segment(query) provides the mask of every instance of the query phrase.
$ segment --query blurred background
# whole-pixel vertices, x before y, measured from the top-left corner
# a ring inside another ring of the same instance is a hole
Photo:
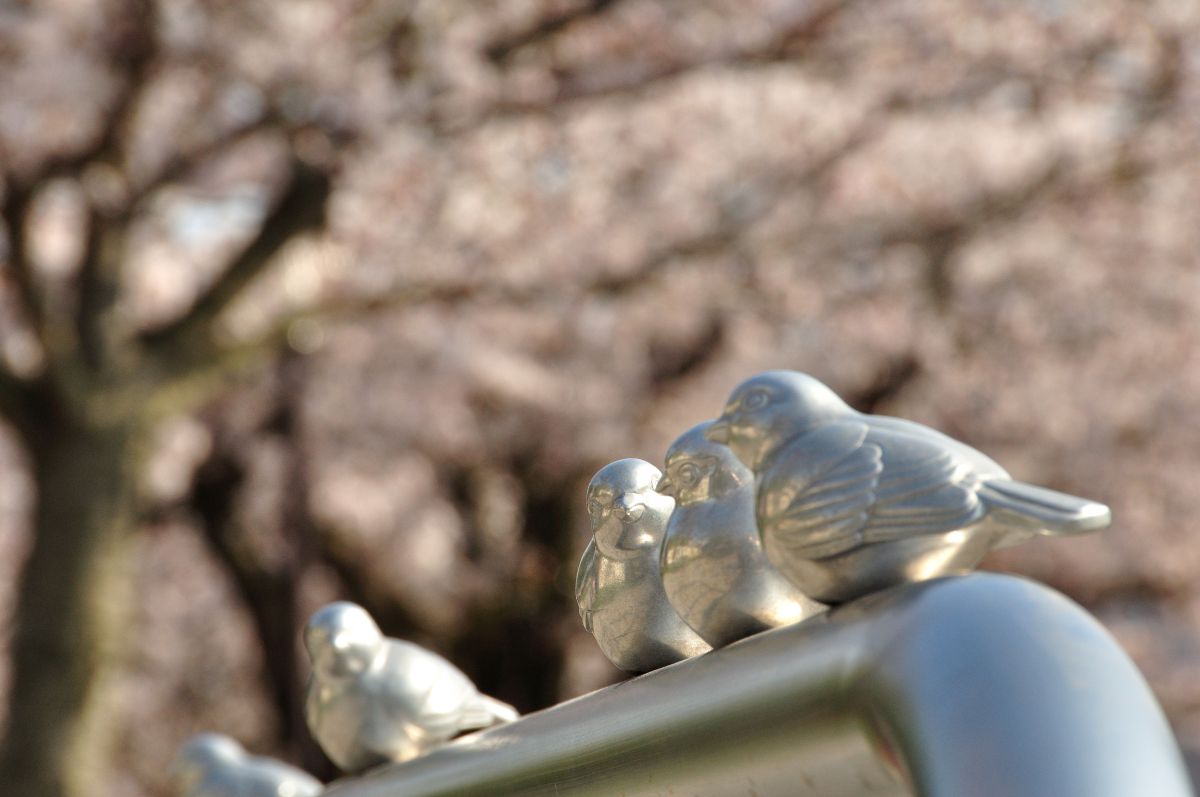
[[[1200,755],[1200,431],[1200,3],[1139,1],[843,0],[289,0],[0,0],[0,613],[2,621],[0,794],[166,796],[168,764],[187,735],[211,728],[332,777],[302,726],[299,626],[320,603],[345,597],[368,606],[387,631],[446,654],[488,691],[528,712],[619,679],[579,624],[571,592],[575,566],[588,534],[582,488],[602,464],[629,455],[658,462],[676,433],[715,414],[736,382],[767,367],[798,368],[826,381],[858,408],[926,422],[989,453],[1019,478],[1111,503],[1115,526],[1088,539],[1032,542],[987,564],[1042,580],[1085,604],[1119,639],[1148,677],[1191,759]]]

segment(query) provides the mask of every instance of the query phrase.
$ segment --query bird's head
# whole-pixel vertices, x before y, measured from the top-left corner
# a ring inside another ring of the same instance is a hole
[[[304,631],[304,642],[315,674],[320,678],[333,679],[351,677],[368,669],[383,647],[384,637],[375,622],[361,606],[347,602],[336,602],[324,606],[311,617]]]
[[[634,557],[641,549],[658,544],[674,504],[674,499],[655,491],[663,473],[650,463],[639,459],[622,459],[605,466],[592,478],[587,491],[587,508],[597,548],[603,555],[618,559]]]
[[[753,475],[746,466],[738,460],[727,446],[716,443],[704,436],[712,424],[711,420],[694,426],[674,441],[668,450],[665,463],[666,474],[656,487],[659,492],[673,497],[679,506],[686,506],[708,500],[719,500],[750,481]]]
[[[805,374],[791,371],[769,371],[750,378],[736,387],[730,396],[721,415],[704,433],[708,439],[728,446],[741,461],[757,472],[770,454],[779,446],[796,435],[853,412],[836,394],[821,382]]]
[[[238,762],[245,758],[245,751],[237,741],[225,735],[213,733],[203,733],[192,737],[180,750],[171,769],[171,777],[179,794],[188,795],[194,792],[209,772],[216,768]]]

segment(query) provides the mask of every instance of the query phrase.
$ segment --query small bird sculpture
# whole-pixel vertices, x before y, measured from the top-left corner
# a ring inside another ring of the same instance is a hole
[[[658,565],[664,534],[675,500],[654,490],[663,474],[653,465],[640,459],[622,459],[605,466],[592,479],[587,490],[587,505],[593,536],[585,551],[577,573],[576,596],[584,626],[595,637],[603,653],[619,669],[630,672],[646,672],[708,651],[712,647],[687,625],[673,609],[664,589]]]
[[[315,612],[306,627],[303,639],[313,667],[306,694],[306,720],[314,738],[337,767],[352,773],[383,763],[410,760],[466,731],[514,720],[519,716],[512,707],[480,693],[466,675],[445,659],[415,644],[385,637],[365,609],[350,602],[335,602]]]
[[[314,797],[322,793],[323,787],[320,782],[301,770],[274,760],[248,754],[239,743],[227,736],[211,733],[194,736],[181,748],[172,771],[172,778],[178,797]]]
[[[858,413],[818,380],[794,371],[770,371],[751,378],[734,389],[719,419],[706,430],[707,439],[727,445],[756,475],[756,518],[768,559],[807,595],[826,603],[840,603],[895,584],[970,570],[991,548],[1014,544],[1038,534],[1068,535],[1106,527],[1111,521],[1110,510],[1103,504],[1013,480],[997,463],[974,449],[926,426],[901,419]]]
[[[683,434],[668,448],[664,476],[656,490],[675,498],[676,504],[667,525],[661,559],[662,580],[670,602],[681,617],[709,644],[717,648],[768,628],[790,624],[825,610],[823,605],[806,597],[770,564],[763,551],[756,525],[753,474],[727,447],[707,440],[703,434],[712,422],[701,423]]]

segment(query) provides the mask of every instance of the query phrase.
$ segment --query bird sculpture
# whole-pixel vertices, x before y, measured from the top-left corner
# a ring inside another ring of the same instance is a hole
[[[808,598],[772,566],[764,554],[756,525],[753,474],[727,447],[708,440],[703,434],[712,422],[705,422],[686,431],[667,450],[664,475],[656,490],[674,498],[676,503],[666,528],[661,558],[662,581],[671,604],[686,623],[715,648],[766,629],[796,622],[826,609],[823,605]]]
[[[710,650],[711,646],[684,622],[671,605],[664,589],[658,565],[664,534],[675,500],[654,490],[663,475],[654,465],[639,459],[622,459],[605,466],[592,479],[587,490],[587,505],[593,536],[585,551],[577,573],[576,596],[584,626],[594,636],[606,657],[619,669],[630,672],[647,672]]]
[[[991,548],[1015,544],[1038,534],[1069,535],[1106,527],[1112,514],[1103,504],[1013,480],[997,463],[974,449],[926,426],[900,419],[856,412],[820,381],[795,371],[770,371],[748,379],[733,391],[720,418],[704,431],[709,440],[727,445],[755,474],[757,523],[768,559],[806,595],[827,603],[841,603],[896,584],[971,570]]]
[[[178,797],[314,797],[322,793],[323,787],[320,782],[301,770],[271,759],[250,755],[232,738],[220,734],[207,733],[194,736],[181,748],[172,771],[172,778]]]
[[[411,643],[385,637],[366,610],[352,603],[336,602],[319,609],[308,622],[303,639],[313,668],[307,687],[305,711],[310,732],[331,760],[343,770],[353,773],[384,762],[397,762],[412,759],[466,731],[514,720],[519,716],[512,707],[480,693],[466,675],[442,657]]]

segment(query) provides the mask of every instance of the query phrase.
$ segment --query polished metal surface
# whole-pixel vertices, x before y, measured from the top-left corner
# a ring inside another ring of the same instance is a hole
[[[753,473],[726,447],[705,439],[704,434],[710,423],[701,423],[680,436],[667,451],[664,476],[656,489],[677,501],[667,525],[661,556],[661,576],[668,599],[679,615],[709,644],[717,648],[768,628],[791,624],[824,610],[825,606],[806,597],[769,563],[763,551],[755,521]]]
[[[769,560],[808,596],[829,603],[845,602],[900,583],[971,570],[991,548],[1017,543],[1038,534],[1075,534],[1107,526],[1112,518],[1106,505],[1013,480],[1004,469],[983,454],[928,427],[901,419],[857,413],[817,379],[791,371],[770,371],[746,380],[733,391],[720,418],[705,431],[710,440],[727,445],[755,473],[757,522]]]
[[[319,781],[299,769],[268,758],[249,755],[233,738],[219,734],[207,733],[192,737],[179,752],[171,774],[177,797],[313,797],[322,793],[323,787]]]
[[[663,474],[653,465],[640,459],[622,459],[605,466],[592,478],[587,491],[587,507],[593,534],[577,570],[576,599],[585,628],[594,636],[606,657],[618,668],[630,672],[646,672],[710,650],[710,646],[682,620],[668,601],[658,565],[666,526],[674,506],[674,499],[655,490]]]
[[[336,602],[319,609],[305,626],[304,641],[313,669],[308,683],[305,708],[309,729],[326,754],[339,767],[350,773],[388,761],[403,761],[419,756],[463,732],[517,719],[517,712],[510,706],[480,693],[466,675],[445,659],[414,644],[385,637],[366,611],[352,603]]]
[[[903,585],[794,625],[775,629],[504,725],[459,739],[421,758],[333,785],[330,797],[746,797],[902,795],[929,797],[1184,797],[1192,794],[1179,752],[1159,708],[1138,671],[1103,628],[1081,608],[1049,589],[1017,578],[981,573]]]

